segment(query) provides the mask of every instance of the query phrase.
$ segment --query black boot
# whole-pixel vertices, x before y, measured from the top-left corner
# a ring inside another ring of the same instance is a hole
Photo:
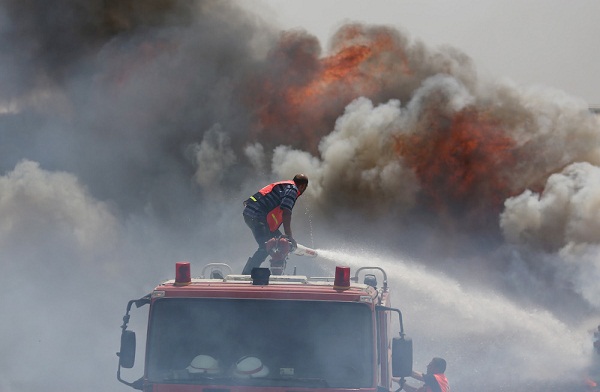
[[[250,275],[251,273],[252,268],[254,268],[252,264],[252,258],[248,258],[248,260],[242,271],[242,275]]]
[[[264,262],[268,255],[267,251],[263,248],[259,248],[254,254],[253,256],[249,258],[242,272],[243,275],[250,275],[253,268],[258,268]]]

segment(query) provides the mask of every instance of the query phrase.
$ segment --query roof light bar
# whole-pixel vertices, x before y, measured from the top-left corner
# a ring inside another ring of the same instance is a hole
[[[191,284],[191,272],[190,263],[184,261],[182,262],[176,262],[176,276],[174,286],[183,286]]]
[[[350,267],[342,266],[336,266],[335,278],[334,283],[334,289],[339,290],[344,290],[350,288]]]

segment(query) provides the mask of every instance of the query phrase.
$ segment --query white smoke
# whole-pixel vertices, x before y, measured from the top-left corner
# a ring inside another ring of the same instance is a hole
[[[467,107],[476,103],[476,99],[470,91],[456,78],[440,74],[431,77],[423,81],[422,85],[416,90],[413,97],[407,106],[408,114],[405,127],[413,131],[417,131],[428,125],[420,123],[424,120],[421,115],[424,106],[434,109],[446,115],[451,115]]]
[[[5,292],[0,300],[4,321],[0,326],[0,348],[5,354],[0,360],[1,373],[0,389],[8,392],[41,389],[48,385],[61,385],[68,376],[71,384],[80,385],[93,378],[93,366],[81,365],[84,358],[96,363],[100,363],[107,354],[108,347],[93,343],[110,338],[110,323],[101,320],[111,302],[105,294],[106,290],[122,291],[108,283],[119,275],[121,261],[113,257],[120,243],[121,225],[106,203],[96,200],[72,174],[45,170],[36,162],[24,160],[17,164],[13,170],[0,177],[0,280]],[[68,374],[63,373],[66,361],[73,372]],[[32,378],[30,369],[37,369],[38,377]]]
[[[252,143],[254,144],[248,145],[244,148],[244,153],[254,170],[258,173],[262,175],[266,175],[266,169],[267,161],[265,153],[264,148],[260,143]]]
[[[205,188],[209,189],[216,184],[220,184],[226,176],[227,172],[233,165],[236,161],[236,157],[231,147],[231,141],[229,135],[222,131],[219,124],[214,126],[203,135],[203,141],[199,144],[193,144],[190,148],[192,149],[198,169],[196,170],[195,178],[198,183]]]
[[[41,169],[38,163],[26,160],[21,162],[10,172],[0,178],[0,217],[0,248],[5,249],[17,248],[29,242],[37,247],[40,243],[51,244],[55,241],[70,247],[82,255],[105,253],[115,248],[117,242],[119,226],[117,218],[112,214],[107,204],[94,199],[72,174],[61,172],[52,172]]]
[[[593,306],[600,309],[600,298],[597,284],[600,278],[600,168],[586,162],[571,164],[561,172],[550,176],[542,193],[538,194],[528,190],[518,196],[506,200],[505,209],[499,220],[505,237],[509,242],[528,246],[541,250],[558,251],[555,257],[555,266],[562,281],[567,282]]]
[[[567,282],[571,282],[574,291],[578,292],[586,301],[596,309],[600,309],[600,278],[600,245],[587,243],[579,244],[570,243],[560,250],[559,255],[560,256],[559,275],[561,279]]]
[[[409,209],[414,203],[415,195],[419,188],[416,179],[410,170],[402,166],[393,150],[393,137],[401,127],[401,115],[400,102],[396,100],[374,107],[371,101],[365,98],[359,98],[347,106],[344,114],[337,119],[334,131],[323,139],[319,147],[323,161],[323,188],[334,189],[342,183],[353,184],[354,190],[364,199],[380,198]]]
[[[393,149],[394,136],[402,129],[402,114],[399,101],[395,100],[376,106],[367,98],[358,98],[347,106],[344,114],[339,117],[332,132],[323,138],[319,146],[320,158],[313,156],[309,153],[282,146],[274,150],[272,165],[274,173],[284,176],[303,171],[309,174],[310,184],[307,193],[315,204],[327,202],[330,198],[353,200],[377,199],[379,203],[372,203],[373,207],[392,208],[405,212],[414,205],[416,195],[419,189],[418,182],[413,172],[402,164]]]

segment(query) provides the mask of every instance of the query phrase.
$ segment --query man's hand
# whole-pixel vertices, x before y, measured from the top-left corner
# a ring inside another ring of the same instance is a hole
[[[412,371],[412,373],[411,377],[418,380],[423,381],[423,374],[415,371]]]
[[[289,235],[282,235],[282,237],[288,240],[290,244],[291,248],[290,247],[290,252],[292,252],[297,249],[297,243],[293,237]]]
[[[290,252],[292,252],[296,250],[297,248],[297,243],[293,237],[292,239],[291,235],[288,239],[290,241],[291,247]]]

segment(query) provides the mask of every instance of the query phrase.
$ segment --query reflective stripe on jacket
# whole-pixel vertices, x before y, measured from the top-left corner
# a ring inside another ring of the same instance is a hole
[[[434,376],[441,389],[441,392],[450,392],[449,384],[445,374],[441,373],[443,374],[434,374]]]

